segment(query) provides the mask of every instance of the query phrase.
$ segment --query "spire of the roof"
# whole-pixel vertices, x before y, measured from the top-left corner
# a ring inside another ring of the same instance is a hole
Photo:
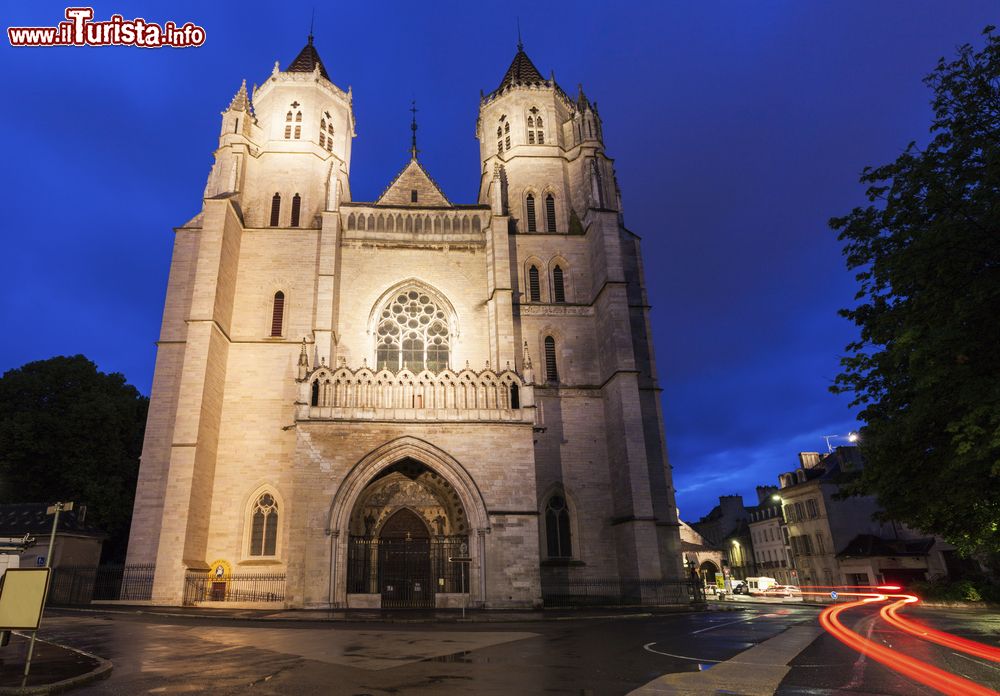
[[[518,50],[514,58],[497,89],[498,91],[510,86],[518,84],[525,84],[544,83],[545,79],[538,70],[524,51],[523,46],[519,40]]]
[[[313,72],[317,66],[321,75],[328,80],[330,79],[328,74],[313,44],[313,36],[311,32],[308,37],[307,45],[301,51],[288,67],[286,72]]]
[[[577,109],[581,112],[587,111],[591,107],[590,103],[585,94],[583,89],[582,83],[578,85]]]
[[[246,80],[243,79],[241,86],[233,98],[228,108],[229,111],[236,111],[251,112],[252,110],[246,87]]]
[[[418,152],[416,135],[417,131],[416,115],[417,109],[415,106],[415,99],[411,103],[411,109],[412,116],[411,129],[412,133],[411,140],[411,158],[416,161]]]

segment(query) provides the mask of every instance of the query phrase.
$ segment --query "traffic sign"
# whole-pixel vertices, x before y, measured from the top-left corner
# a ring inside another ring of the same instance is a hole
[[[838,598],[838,593],[835,591],[831,591],[830,594],[831,598],[835,600]]]
[[[470,557],[449,557],[449,562],[458,563],[467,563],[471,564],[473,559]]]

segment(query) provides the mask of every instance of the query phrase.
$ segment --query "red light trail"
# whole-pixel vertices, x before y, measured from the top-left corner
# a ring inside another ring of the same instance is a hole
[[[947,694],[957,696],[996,696],[998,692],[910,656],[869,640],[846,628],[838,618],[841,613],[870,603],[887,601],[890,595],[870,591],[837,593],[846,596],[859,596],[863,599],[827,607],[820,613],[819,622],[826,631],[849,647],[868,656],[889,668],[918,682]],[[896,611],[907,604],[919,601],[916,596],[896,594],[901,600],[882,608],[880,615],[891,624],[917,637],[995,661],[1000,650],[943,632],[934,630],[896,615]],[[818,592],[802,592],[811,595],[827,594]]]

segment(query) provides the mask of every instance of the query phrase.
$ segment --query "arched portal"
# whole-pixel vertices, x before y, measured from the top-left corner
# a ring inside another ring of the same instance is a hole
[[[471,526],[464,497],[448,477],[411,454],[381,468],[362,485],[350,506],[350,513],[345,521],[347,526],[346,591],[348,595],[378,596],[382,608],[434,607],[437,593],[458,593],[469,588],[469,566],[452,562],[449,558],[469,556]]]

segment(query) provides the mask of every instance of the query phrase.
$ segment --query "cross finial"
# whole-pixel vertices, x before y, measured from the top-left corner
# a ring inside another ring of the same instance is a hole
[[[520,26],[519,17],[516,18],[518,41],[518,51],[523,51],[523,45]]]
[[[311,14],[310,27],[308,38],[308,43],[311,44],[313,43],[313,35],[315,12],[315,6],[313,6]]]
[[[413,159],[416,159],[418,153],[416,136],[417,128],[416,117],[417,109],[415,105],[415,100],[411,100],[411,110],[412,115],[411,128],[412,133],[411,138],[411,155]]]

